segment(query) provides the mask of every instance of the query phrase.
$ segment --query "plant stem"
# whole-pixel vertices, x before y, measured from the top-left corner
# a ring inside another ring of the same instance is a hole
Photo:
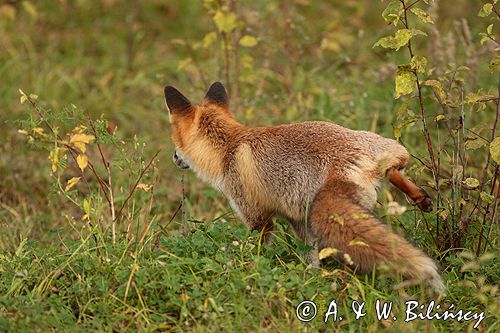
[[[125,200],[118,211],[115,218],[115,221],[119,219],[124,208],[127,203],[136,189],[140,181],[146,172],[152,164],[155,158],[157,157],[161,150],[158,150],[155,154],[151,159],[148,164],[144,167],[134,185],[129,192]]]

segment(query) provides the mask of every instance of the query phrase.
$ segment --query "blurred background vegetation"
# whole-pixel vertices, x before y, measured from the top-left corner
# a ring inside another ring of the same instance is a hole
[[[168,117],[163,103],[162,88],[167,84],[176,86],[194,101],[200,101],[210,82],[222,80],[232,93],[232,109],[239,120],[251,125],[289,122],[310,119],[327,119],[355,129],[373,130],[391,137],[400,101],[393,99],[395,66],[408,61],[405,51],[391,52],[371,47],[379,38],[393,32],[380,15],[387,3],[379,1],[233,1],[227,11],[234,16],[236,28],[230,33],[221,33],[213,18],[219,5],[218,1],[80,1],[4,1],[0,8],[0,55],[2,86],[0,92],[1,160],[1,202],[15,211],[4,210],[1,219],[16,217],[19,221],[34,220],[28,223],[5,223],[8,230],[28,227],[38,239],[60,221],[61,203],[50,198],[50,166],[44,153],[38,154],[25,149],[24,138],[17,133],[17,128],[7,121],[22,117],[27,111],[19,102],[19,89],[40,95],[44,107],[55,110],[74,105],[97,118],[103,114],[122,139],[131,139],[135,134],[143,140],[149,153],[161,147],[157,200],[167,217],[176,206],[180,195],[178,172],[170,164],[171,145],[169,137]],[[441,72],[447,69],[448,63],[466,65],[472,69],[465,74],[468,91],[485,90],[495,94],[496,78],[488,69],[490,43],[479,47],[479,34],[489,23],[476,15],[481,7],[480,1],[435,1],[430,10],[436,23],[428,33],[428,40],[416,39],[416,53],[426,55],[432,67]],[[201,219],[213,215],[206,204],[220,201],[198,190],[199,183],[189,179],[193,215]],[[426,156],[419,124],[403,133],[403,141],[413,155]],[[474,125],[494,120],[491,111],[474,114]],[[226,73],[224,38],[229,49],[229,77]],[[469,161],[478,167],[485,157],[481,157]],[[210,206],[225,210],[226,202]],[[251,37],[244,47],[240,39],[244,36]],[[429,112],[435,113],[436,105],[431,104]]]
[[[444,259],[448,254],[467,249],[479,256],[486,250],[485,245],[495,248],[498,240],[495,214],[498,192],[498,165],[492,160],[486,165],[496,109],[498,118],[498,71],[488,66],[497,53],[498,22],[484,38],[488,26],[498,20],[493,13],[486,17],[478,16],[484,2],[466,0],[414,2],[429,13],[435,24],[426,24],[414,16],[408,18],[410,25],[425,32],[428,36],[412,38],[413,53],[427,58],[428,65],[420,80],[437,79],[444,88],[448,103],[443,104],[438,91],[429,86],[422,87],[424,104],[435,156],[441,171],[437,181],[429,166],[430,160],[421,122],[418,99],[395,98],[394,81],[399,65],[407,64],[411,59],[405,47],[396,52],[373,46],[382,37],[394,34],[395,28],[381,16],[389,1],[237,0],[181,1],[177,0],[123,1],[115,0],[0,1],[0,201],[1,247],[12,252],[27,238],[42,244],[59,244],[59,239],[80,239],[85,228],[83,200],[92,200],[92,220],[106,234],[110,217],[97,181],[86,169],[86,184],[77,184],[71,198],[80,200],[80,206],[62,196],[58,181],[66,182],[78,173],[78,166],[70,161],[55,182],[46,148],[29,143],[19,129],[33,130],[42,123],[27,103],[21,105],[19,88],[27,94],[36,94],[36,104],[64,134],[89,117],[104,125],[110,138],[99,142],[113,170],[116,205],[124,204],[124,218],[118,229],[130,242],[129,225],[137,225],[136,242],[151,221],[168,230],[179,228],[180,214],[174,217],[183,195],[181,179],[183,173],[185,192],[184,207],[188,230],[197,230],[198,222],[225,216],[225,220],[235,220],[225,198],[187,172],[176,170],[171,162],[172,147],[167,113],[163,99],[163,86],[174,85],[194,102],[200,101],[211,82],[222,81],[229,90],[232,110],[238,120],[253,126],[318,119],[332,121],[351,128],[375,131],[388,137],[398,137],[415,157],[407,172],[435,198],[437,211],[424,215],[411,208],[400,216],[387,213],[387,203],[395,201],[408,206],[403,196],[385,185],[381,191],[379,213],[394,223],[447,267],[456,259]],[[153,191],[137,190],[129,202],[127,196],[149,160],[160,149],[159,154],[140,182],[153,187]],[[88,154],[89,160],[98,161],[101,152],[93,145]],[[480,229],[491,236],[478,245]],[[97,172],[106,175],[106,166],[97,166]]]

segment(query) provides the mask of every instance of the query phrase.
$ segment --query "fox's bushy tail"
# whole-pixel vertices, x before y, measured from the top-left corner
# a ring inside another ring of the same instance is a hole
[[[386,263],[393,269],[401,272],[406,277],[416,282],[425,282],[437,292],[443,291],[444,286],[434,261],[399,235],[393,232],[382,222],[373,215],[370,211],[356,203],[356,193],[360,193],[357,185],[349,182],[336,181],[326,183],[316,195],[311,209],[310,220],[311,229],[318,239],[320,248],[331,247],[349,255],[354,265],[364,272],[370,272],[375,264]]]

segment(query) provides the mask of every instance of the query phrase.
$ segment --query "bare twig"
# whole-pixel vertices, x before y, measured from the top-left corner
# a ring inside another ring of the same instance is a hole
[[[144,167],[134,185],[130,190],[125,200],[118,211],[116,215],[115,220],[116,222],[121,216],[122,212],[124,208],[135,191],[145,173],[149,168],[152,164],[155,158],[157,157],[161,150],[158,150],[155,154],[151,159],[148,164]]]
[[[498,85],[498,95],[499,97],[496,102],[496,116],[493,125],[489,142],[492,142],[495,138],[497,125],[499,116],[500,98],[500,79]],[[480,192],[484,190],[487,180],[488,169],[490,164],[491,154],[489,150],[488,151],[486,162],[483,171],[483,175],[481,183]],[[472,216],[476,209],[480,207],[482,203],[482,199],[480,195],[476,204],[469,215],[469,219]],[[468,223],[465,226],[465,231],[467,231]]]
[[[476,254],[479,255],[481,249],[482,243],[483,234],[487,218],[489,211],[490,204],[487,204],[483,216],[478,244],[476,251]],[[499,98],[496,104],[496,117],[492,127],[490,143],[495,139],[497,122],[498,122],[500,105],[500,79],[498,85],[498,94]],[[483,172],[483,176],[480,189],[480,193],[484,191],[486,185],[489,165],[490,165],[491,153],[488,149],[488,154]],[[493,194],[496,180],[498,172],[498,167],[497,165],[494,175],[492,183],[492,188],[490,193]],[[481,207],[482,203],[482,198],[480,194],[478,200],[478,201],[474,209],[477,207]],[[498,195],[495,201],[495,206],[497,205]],[[492,219],[492,225],[494,222]],[[468,227],[468,224],[465,226]]]
[[[180,229],[181,234],[185,234],[186,230],[185,225],[185,209],[184,205],[185,193],[184,179],[184,175],[181,176],[182,193],[181,204],[180,203],[181,211],[181,231]]]
[[[418,92],[419,103],[424,131],[424,136],[427,146],[428,151],[431,161],[431,169],[436,185],[438,192],[439,190],[437,164],[436,162],[429,130],[427,124],[425,117],[425,111],[423,103],[423,97],[420,83],[416,71],[415,73],[416,81]],[[404,12],[404,24],[407,29],[409,28],[408,23],[407,12],[409,8],[406,4],[404,0],[400,0],[403,6]],[[408,41],[408,48],[411,59],[414,56],[411,45],[411,41]]]

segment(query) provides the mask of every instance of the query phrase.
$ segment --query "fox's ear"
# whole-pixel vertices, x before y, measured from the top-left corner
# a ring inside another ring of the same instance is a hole
[[[207,92],[205,97],[205,101],[216,104],[226,107],[228,106],[228,96],[226,91],[222,83],[218,82],[214,82],[210,87]]]
[[[189,100],[180,92],[175,88],[171,86],[167,86],[164,88],[165,100],[166,104],[168,109],[169,109],[170,113],[187,113],[192,110],[192,106]]]

